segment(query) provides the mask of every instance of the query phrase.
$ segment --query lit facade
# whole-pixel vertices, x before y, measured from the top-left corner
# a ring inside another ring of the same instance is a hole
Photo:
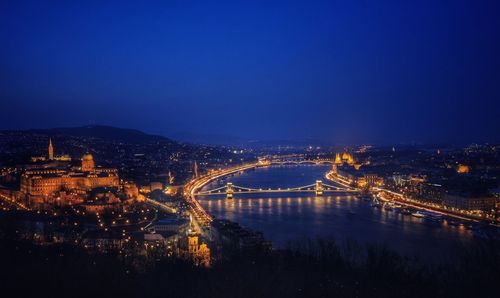
[[[42,169],[40,170],[29,170],[24,172],[21,178],[21,192],[28,195],[36,196],[40,195],[47,196],[62,190],[72,190],[76,189],[87,190],[98,187],[119,187],[119,181],[118,174],[116,169],[99,169],[92,172],[82,172],[69,170],[49,169]]]
[[[50,196],[57,192],[67,190],[79,190],[86,191],[98,187],[119,187],[119,181],[118,173],[116,169],[96,168],[91,154],[85,154],[82,159],[82,164],[80,168],[73,168],[69,167],[63,168],[55,168],[29,169],[24,172],[21,177],[20,191],[29,196]],[[48,153],[48,159],[54,160],[53,144],[49,140]]]
[[[54,150],[53,145],[51,139],[49,139],[48,152],[48,158],[49,160],[53,160],[54,158]]]

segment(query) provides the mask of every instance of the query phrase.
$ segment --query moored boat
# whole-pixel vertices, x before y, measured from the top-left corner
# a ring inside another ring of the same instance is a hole
[[[411,215],[418,218],[424,218],[425,216],[425,215],[418,211],[415,212],[411,214]]]

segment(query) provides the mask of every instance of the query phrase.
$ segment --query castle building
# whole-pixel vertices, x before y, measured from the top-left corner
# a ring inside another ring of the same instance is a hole
[[[50,197],[60,191],[75,191],[84,192],[97,187],[119,187],[119,179],[117,169],[107,168],[96,168],[92,155],[87,153],[82,158],[81,167],[72,167],[68,164],[62,167],[55,166],[51,166],[40,168],[30,168],[25,170],[21,177],[20,191],[32,199],[36,201],[36,197]],[[54,158],[53,146],[50,140],[48,150],[50,160]]]

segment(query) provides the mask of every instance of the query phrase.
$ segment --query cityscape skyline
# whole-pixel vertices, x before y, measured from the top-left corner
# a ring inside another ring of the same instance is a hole
[[[0,49],[0,118],[0,129],[22,129],[76,126],[98,124],[137,129],[169,137],[183,135],[221,136],[225,138],[276,140],[319,139],[339,143],[446,143],[499,142],[500,92],[497,87],[500,76],[500,22],[496,15],[497,1],[449,2],[421,1],[417,3],[380,2],[342,3],[294,1],[285,6],[277,2],[245,4],[231,2],[214,4],[198,3],[157,3],[153,5],[110,2],[81,6],[76,3],[42,3],[28,2],[5,2],[0,5],[1,36],[6,45]]]
[[[340,1],[324,0],[118,1],[0,0],[0,242],[0,276],[4,293],[15,293],[15,297],[152,297],[273,297],[497,297],[500,271],[500,1],[496,0],[380,0]]]

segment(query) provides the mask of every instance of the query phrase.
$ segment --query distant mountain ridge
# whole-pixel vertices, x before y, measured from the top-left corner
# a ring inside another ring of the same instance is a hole
[[[215,134],[203,134],[186,132],[172,134],[173,139],[161,135],[149,134],[136,129],[125,128],[103,125],[87,125],[76,127],[64,127],[41,129],[13,130],[0,130],[0,134],[16,134],[20,133],[45,135],[49,137],[54,137],[60,135],[89,138],[98,138],[110,141],[143,143],[152,142],[165,142],[173,144],[183,144],[218,146],[225,146],[260,149],[291,146],[296,147],[321,146],[331,146],[334,144],[327,141],[315,139],[290,139],[262,140]]]
[[[255,139],[218,134],[206,134],[187,132],[178,132],[171,135],[174,139],[195,144],[203,144],[219,146],[233,146],[238,147],[259,149],[272,147],[287,146],[301,147],[316,146],[333,146],[335,143],[317,139],[310,138],[294,139]]]
[[[6,130],[1,133],[14,133],[18,132],[42,134],[50,136],[61,135],[68,135],[80,137],[94,138],[98,138],[123,142],[136,142],[140,143],[147,142],[163,141],[175,143],[176,142],[163,136],[148,134],[138,130],[125,128],[119,128],[110,126],[98,125],[86,125],[88,126],[76,127],[67,127],[43,129],[15,130]]]

